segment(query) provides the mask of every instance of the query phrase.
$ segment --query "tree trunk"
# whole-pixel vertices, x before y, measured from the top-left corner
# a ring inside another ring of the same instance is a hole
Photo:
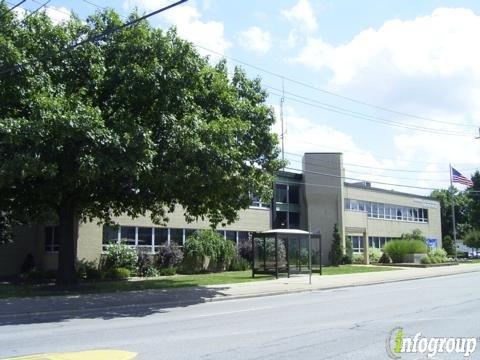
[[[78,223],[75,214],[75,207],[71,201],[62,201],[60,205],[58,213],[59,223],[59,251],[58,262],[57,285],[74,285],[77,281],[75,268],[76,256],[76,249],[78,230]]]

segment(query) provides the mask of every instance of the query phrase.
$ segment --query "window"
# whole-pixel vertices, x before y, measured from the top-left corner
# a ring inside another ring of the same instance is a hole
[[[226,239],[229,240],[234,241],[232,242],[236,243],[236,231],[226,231]]]
[[[248,242],[249,240],[249,232],[243,231],[239,231],[238,233],[238,237],[239,243]]]
[[[363,251],[363,236],[348,236],[352,243],[353,252],[356,253],[362,253]]]
[[[277,211],[275,214],[275,228],[287,228],[287,212],[285,211]]]
[[[276,184],[275,197],[275,201],[278,203],[287,203],[287,185],[280,184]]]
[[[44,248],[46,252],[58,252],[59,250],[59,237],[58,239],[59,227],[57,226],[46,226],[45,229],[45,244]]]
[[[428,223],[428,209],[400,206],[389,204],[370,202],[352,199],[345,199],[345,210],[360,211],[366,211],[369,218],[415,222],[424,223]]]
[[[153,243],[152,242],[152,228],[142,227],[138,227],[138,246],[145,247],[151,247]]]
[[[289,185],[289,189],[288,191],[289,195],[288,202],[291,204],[299,204],[299,186]]]
[[[106,225],[103,226],[102,244],[105,245],[117,243],[119,238],[118,236],[119,230],[119,228]]]
[[[135,227],[127,226],[123,226],[120,228],[121,232],[121,241],[127,245],[130,245],[135,246],[135,237],[136,229]]]
[[[170,242],[171,244],[175,244],[181,246],[183,246],[183,229],[171,228],[170,231]]]
[[[217,230],[217,233],[223,238],[225,238],[225,230]]]
[[[168,229],[166,228],[155,228],[155,247],[168,245],[167,244],[168,242]]]
[[[291,212],[289,214],[289,228],[292,229],[299,229],[300,227],[300,215],[299,213]]]
[[[378,217],[382,219],[386,218],[385,217],[385,205],[383,204],[378,204]]]

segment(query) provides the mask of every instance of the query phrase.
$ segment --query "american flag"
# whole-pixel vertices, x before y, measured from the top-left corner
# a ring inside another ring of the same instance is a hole
[[[471,180],[464,176],[458,171],[452,167],[452,182],[460,183],[469,187],[473,187],[474,184],[473,183]]]

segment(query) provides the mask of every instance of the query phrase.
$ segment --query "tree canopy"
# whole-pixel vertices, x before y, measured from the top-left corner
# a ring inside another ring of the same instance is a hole
[[[71,45],[117,27],[124,23],[116,13],[110,10],[94,14],[83,21],[75,17],[64,23],[55,24],[42,12],[21,20],[7,11],[4,1],[0,7],[0,61],[0,198],[0,209],[10,221],[27,222],[54,217],[60,225],[59,281],[65,283],[72,282],[75,257],[74,242],[78,220],[96,220],[109,222],[113,216],[125,213],[133,217],[147,213],[158,223],[165,221],[170,210],[179,203],[185,210],[187,219],[208,218],[212,224],[236,221],[238,210],[249,207],[251,193],[267,198],[271,195],[272,175],[282,165],[278,159],[277,138],[270,130],[275,121],[272,109],[265,102],[267,95],[258,79],[251,80],[238,67],[230,77],[224,60],[214,66],[189,43],[179,38],[174,29],[166,32],[152,27],[145,21],[71,49]],[[133,12],[130,19],[139,16]]]

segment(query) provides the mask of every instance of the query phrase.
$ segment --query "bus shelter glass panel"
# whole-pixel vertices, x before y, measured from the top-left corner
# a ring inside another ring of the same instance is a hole
[[[275,249],[275,237],[267,237],[255,236],[254,239],[254,246],[253,250],[254,260],[254,269],[256,273],[274,273],[276,268]]]

